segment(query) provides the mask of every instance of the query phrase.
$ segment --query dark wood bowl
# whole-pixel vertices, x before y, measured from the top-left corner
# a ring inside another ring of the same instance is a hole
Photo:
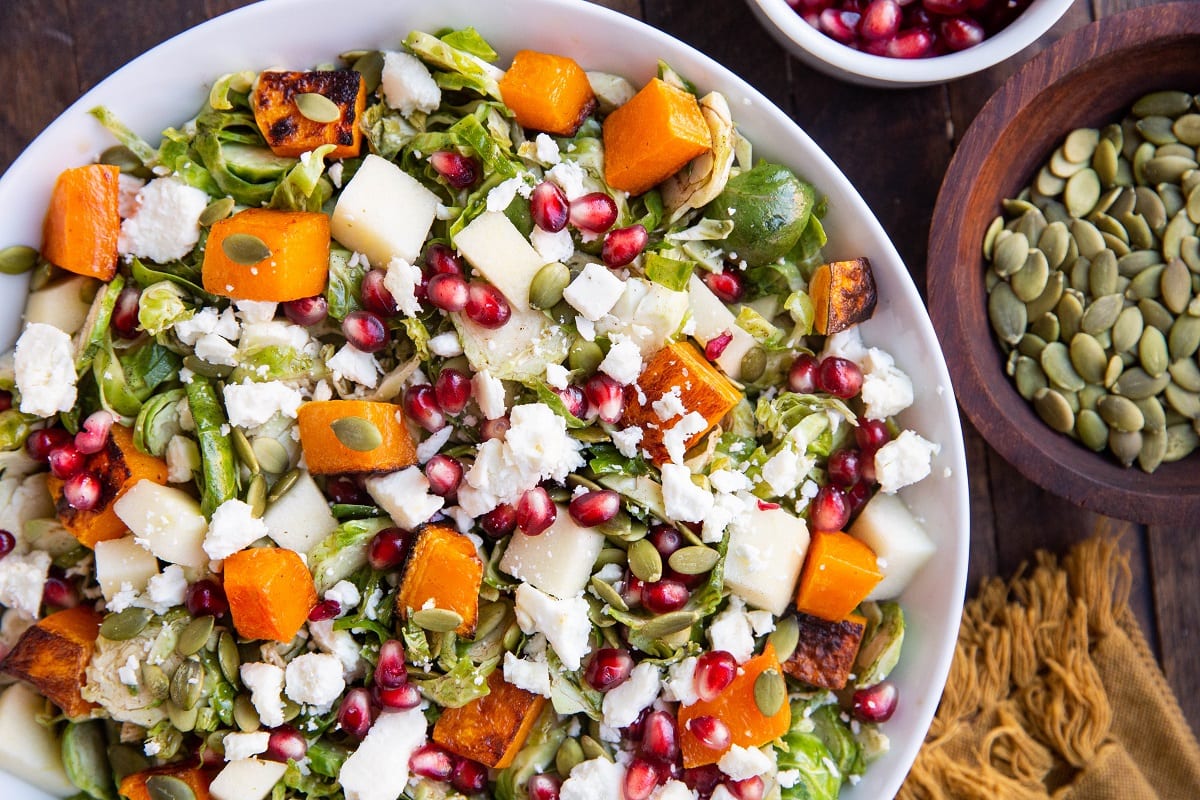
[[[1137,98],[1151,90],[1174,88],[1200,92],[1200,2],[1178,2],[1130,10],[1073,32],[1027,63],[989,100],[966,133],[950,165],[938,197],[931,228],[927,282],[931,318],[942,344],[961,407],[987,441],[1030,480],[1078,505],[1111,516],[1152,524],[1179,524],[1200,519],[1200,453],[1147,474],[1136,467],[1123,469],[1108,452],[1097,454],[1045,425],[1004,372],[1004,357],[988,321],[981,244],[986,227],[1000,211],[1002,199],[1016,196],[1072,129],[1118,121]]]

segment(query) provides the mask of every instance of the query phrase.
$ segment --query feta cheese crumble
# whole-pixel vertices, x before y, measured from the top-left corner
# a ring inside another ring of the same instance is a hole
[[[877,477],[882,491],[891,495],[902,488],[925,478],[931,472],[931,458],[940,451],[940,446],[929,441],[912,431],[905,430],[896,439],[884,445],[876,452],[874,461]]]
[[[773,766],[772,760],[758,748],[746,748],[734,743],[718,762],[718,768],[733,780],[738,781],[767,774]]]
[[[255,427],[264,424],[277,414],[292,419],[296,418],[298,408],[304,399],[300,391],[279,381],[271,381],[258,383],[245,379],[241,384],[234,383],[226,384],[223,390],[225,405],[230,424],[245,428]]]
[[[202,546],[209,558],[218,561],[244,549],[258,539],[270,535],[267,527],[261,518],[255,517],[251,506],[239,499],[231,499],[224,502],[214,511]]]
[[[327,710],[341,695],[345,687],[342,663],[336,656],[325,653],[307,653],[288,662],[285,672],[286,696],[296,703],[306,704]]]
[[[367,491],[383,510],[387,512],[400,527],[411,530],[425,522],[444,506],[444,498],[429,493],[430,484],[420,469],[413,466],[381,476],[369,478],[366,482]]]
[[[227,734],[222,741],[224,749],[225,760],[230,762],[243,760],[265,752],[269,745],[270,734],[265,731],[257,731],[253,732],[236,732]]]
[[[625,681],[605,693],[602,705],[603,725],[613,728],[623,728],[633,723],[641,712],[652,704],[658,696],[661,685],[660,674],[657,667],[652,663],[645,661],[638,664]]]
[[[687,522],[701,522],[714,505],[714,499],[711,493],[696,485],[691,478],[691,469],[680,464],[668,463],[662,465],[661,472],[666,515],[672,519]]]
[[[206,192],[188,185],[181,180],[173,177],[154,179],[140,189],[135,197],[131,215],[122,222],[118,242],[118,251],[122,254],[135,256],[159,263],[165,263],[184,258],[196,245],[200,236],[199,218],[211,200]]]
[[[503,675],[506,682],[523,690],[546,697],[550,697],[551,691],[550,675],[548,665],[542,662],[518,658],[513,652],[505,652],[503,666]]]
[[[912,382],[908,375],[895,366],[895,362],[891,355],[877,348],[870,348],[862,362],[864,378],[861,390],[861,395],[865,408],[865,418],[881,420],[895,415],[912,405],[914,398]]]
[[[24,554],[12,553],[0,560],[0,604],[15,611],[19,615],[27,619],[34,620],[38,618],[45,582],[48,576],[51,560],[50,555],[43,551],[33,551]]]
[[[282,697],[285,679],[284,669],[269,663],[258,662],[256,663],[245,663],[240,666],[239,672],[242,682],[251,692],[251,701],[264,727],[273,728],[282,725],[284,721],[284,703]]]
[[[589,605],[582,595],[559,600],[525,582],[517,587],[515,595],[515,609],[517,621],[522,631],[529,635],[540,633],[545,636],[550,645],[568,670],[574,670],[580,667],[583,658],[590,650],[591,623],[588,615]]]
[[[603,264],[589,263],[582,271],[566,288],[563,293],[563,298],[585,318],[593,322],[598,321],[612,309],[624,291],[624,282]]]
[[[16,344],[14,363],[16,387],[21,397],[20,409],[22,413],[48,417],[62,411],[69,411],[74,407],[77,397],[75,363],[71,337],[59,328],[43,323],[32,323],[27,326]]]
[[[473,394],[479,408],[487,420],[493,420],[504,416],[506,410],[506,398],[505,391],[502,381],[494,377],[486,370],[479,370],[472,379]]]
[[[431,73],[419,59],[408,53],[389,51],[384,54],[384,63],[381,75],[381,87],[384,99],[388,106],[399,111],[406,117],[416,111],[431,112],[437,109],[441,101],[441,91]]]
[[[643,364],[641,352],[634,341],[627,336],[614,333],[611,337],[612,344],[609,351],[598,367],[599,371],[610,376],[619,383],[625,385],[633,383],[642,372]]]
[[[387,267],[384,279],[384,286],[391,295],[400,313],[407,317],[417,317],[421,312],[420,303],[416,295],[416,291],[423,278],[420,268],[399,258],[393,258]]]
[[[326,361],[326,365],[331,371],[335,379],[351,381],[372,389],[378,385],[378,376],[382,373],[382,369],[378,362],[372,354],[359,350],[352,345],[347,343],[333,356]]]

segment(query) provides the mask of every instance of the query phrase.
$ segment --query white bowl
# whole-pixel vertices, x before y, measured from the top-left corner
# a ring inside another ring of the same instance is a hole
[[[916,404],[901,416],[902,423],[941,445],[931,476],[902,493],[937,545],[937,553],[900,598],[910,621],[902,660],[894,675],[901,697],[897,713],[884,727],[893,749],[871,767],[859,785],[845,789],[846,800],[889,798],[898,790],[922,742],[941,695],[955,645],[965,585],[969,532],[966,469],[958,414],[945,362],[921,299],[896,250],[856,190],[812,140],[759,92],[712,60],[671,37],[616,12],[576,0],[510,0],[502,4],[472,0],[341,0],[334,16],[327,0],[267,0],[225,15],[167,41],[111,75],[73,105],[29,146],[0,181],[0,244],[37,244],[52,182],[62,169],[88,162],[113,141],[86,111],[102,103],[148,140],[157,142],[162,129],[190,118],[207,96],[208,82],[229,71],[279,66],[302,68],[333,60],[339,52],[362,47],[396,48],[410,30],[474,25],[500,52],[504,64],[519,47],[569,53],[586,68],[622,74],[640,84],[654,75],[660,57],[703,89],[723,91],[742,130],[755,145],[755,156],[775,159],[794,168],[828,196],[829,257],[868,256],[874,266],[880,300],[875,316],[862,330],[867,341],[884,343],[915,381]],[[11,347],[17,334],[26,285],[23,278],[0,276],[0,351]],[[45,795],[0,772],[0,799],[43,800]]]
[[[912,88],[948,82],[984,70],[1005,60],[1031,44],[1051,27],[1071,6],[1073,0],[1035,0],[1011,24],[974,47],[956,53],[921,59],[903,59],[878,56],[856,50],[833,39],[811,26],[784,0],[746,0],[760,21],[787,50],[810,66],[831,76],[854,83],[881,88]]]

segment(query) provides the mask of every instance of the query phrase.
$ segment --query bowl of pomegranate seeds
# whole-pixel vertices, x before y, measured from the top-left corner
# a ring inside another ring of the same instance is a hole
[[[752,9],[780,43],[808,65],[842,80],[883,88],[917,87],[951,81],[988,68],[1018,53],[1044,33],[1070,8],[1071,0],[837,0],[749,0]]]

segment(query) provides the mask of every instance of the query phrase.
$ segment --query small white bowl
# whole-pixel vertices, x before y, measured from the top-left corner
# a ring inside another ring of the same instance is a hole
[[[903,59],[872,55],[842,44],[810,25],[784,0],[746,0],[760,21],[787,50],[810,66],[833,77],[854,83],[880,88],[912,88],[948,82],[986,69],[1007,59],[1032,43],[1050,28],[1071,6],[1073,0],[1035,0],[1008,26],[975,46],[956,53],[920,59]]]

